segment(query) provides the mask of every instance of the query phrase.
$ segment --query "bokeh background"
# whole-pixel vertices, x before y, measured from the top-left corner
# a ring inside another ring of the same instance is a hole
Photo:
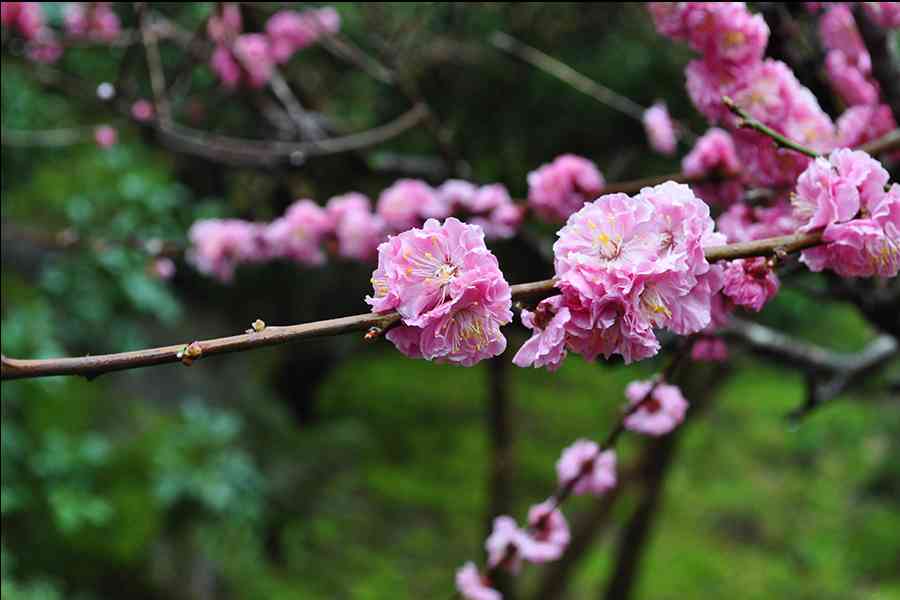
[[[628,366],[571,359],[555,374],[512,367],[509,358],[464,369],[404,359],[386,342],[371,344],[346,336],[215,358],[192,366],[172,365],[99,377],[2,383],[2,598],[11,600],[73,598],[446,598],[453,594],[453,571],[467,559],[480,559],[489,517],[498,509],[518,517],[555,488],[554,464],[562,448],[578,437],[602,437],[615,421],[627,382],[657,372],[661,359]],[[383,3],[335,5],[343,20],[342,35],[395,70],[402,84],[388,85],[320,47],[307,48],[284,68],[294,91],[336,131],[358,131],[388,121],[410,107],[410,93],[427,100],[446,136],[443,149],[425,126],[375,148],[265,169],[233,167],[181,154],[95,98],[74,95],[22,56],[22,47],[4,31],[2,62],[2,124],[5,130],[31,131],[113,124],[120,143],[104,151],[90,141],[48,148],[4,141],[2,152],[2,349],[9,356],[36,357],[119,351],[240,332],[257,318],[279,325],[363,312],[371,266],[335,261],[317,270],[281,263],[241,268],[231,286],[203,277],[178,257],[176,277],[164,282],[150,273],[146,254],[125,243],[60,245],[59,231],[110,241],[156,238],[182,243],[194,219],[217,216],[269,221],[299,196],[324,200],[352,189],[374,196],[398,177],[402,157],[427,167],[433,184],[456,172],[478,182],[503,182],[517,198],[526,194],[525,173],[565,151],[589,156],[612,182],[677,171],[680,163],[651,153],[639,123],[496,49],[489,40],[495,29],[511,33],[644,106],[664,98],[672,114],[697,132],[705,128],[683,90],[683,68],[691,52],[657,36],[640,4]],[[578,497],[565,510],[582,545],[561,566],[529,567],[516,583],[519,598],[786,598],[826,600],[900,598],[900,402],[884,389],[900,375],[897,362],[797,423],[784,417],[806,399],[804,375],[786,365],[759,359],[734,344],[728,365],[696,365],[682,382],[695,409],[681,433],[663,442],[629,438],[619,448],[624,482],[615,502]],[[757,320],[803,339],[840,351],[860,350],[876,333],[852,304],[821,297],[818,276],[798,273]],[[182,51],[162,43],[163,66],[190,79],[172,108],[194,127],[259,139],[279,136],[259,112],[259,92],[225,93],[202,61],[185,66]],[[146,67],[125,47],[70,48],[53,70],[92,84],[118,81],[149,97]],[[554,229],[530,223],[526,237],[493,245],[510,282],[546,278],[553,270],[541,251]],[[150,8],[191,30],[201,29],[213,3],[153,3]],[[246,28],[260,24],[281,4],[243,6]],[[125,28],[136,25],[132,5],[115,4]],[[523,329],[510,327],[511,349],[526,339]],[[61,19],[61,4],[46,3],[50,21]],[[804,32],[815,26],[801,14],[796,21]],[[628,592],[615,588],[631,569]]]

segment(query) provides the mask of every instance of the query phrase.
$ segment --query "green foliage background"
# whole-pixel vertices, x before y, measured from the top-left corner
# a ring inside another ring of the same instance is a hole
[[[365,347],[354,337],[206,360],[189,369],[175,365],[87,380],[52,379],[2,384],[2,598],[11,600],[73,598],[444,598],[451,594],[453,571],[465,560],[480,557],[486,514],[488,373],[484,365],[468,370],[405,360],[384,343]],[[122,142],[106,152],[88,143],[57,149],[2,148],[2,348],[7,356],[36,357],[123,350],[240,331],[257,317],[276,324],[362,312],[369,267],[345,264],[308,271],[284,264],[242,269],[232,287],[209,281],[180,261],[174,282],[161,282],[150,275],[145,254],[129,248],[55,250],[7,236],[7,224],[116,240],[154,237],[182,242],[192,220],[213,215],[269,220],[299,195],[320,199],[354,188],[374,195],[394,178],[373,168],[390,153],[438,156],[430,134],[419,128],[370,153],[317,159],[298,167],[263,171],[227,168],[165,151],[149,135],[94,104],[40,86],[4,32],[2,115],[3,129],[34,130],[112,122]],[[900,366],[793,427],[783,417],[804,398],[804,382],[797,372],[752,358],[735,347],[730,372],[707,410],[686,430],[642,571],[637,598],[900,599],[900,406],[880,391]],[[500,181],[521,197],[527,171],[565,151],[591,156],[613,180],[670,172],[678,163],[649,153],[639,124],[494,50],[487,41],[496,28],[518,36],[643,105],[664,97],[674,115],[703,131],[683,91],[682,70],[690,52],[656,37],[639,5],[389,3],[372,6],[338,4],[347,36],[366,48],[387,46],[401,76],[418,83],[477,181]],[[552,492],[558,451],[577,437],[601,437],[615,421],[627,381],[654,373],[659,361],[627,367],[570,360],[558,373],[510,370],[515,429],[514,516]],[[383,85],[316,47],[297,56],[285,70],[309,104],[348,132],[377,125],[405,111],[410,102],[394,87]],[[850,305],[815,299],[789,285],[761,320],[837,350],[858,350],[875,334]],[[191,94],[175,100],[175,113],[197,127],[260,138],[270,133],[246,96],[223,94],[204,64],[191,70]],[[580,564],[568,589],[571,598],[598,597],[612,567],[614,539],[637,501],[627,493],[616,509],[612,525]],[[115,80],[124,49],[85,48],[68,51],[59,68],[94,82]],[[495,247],[511,282],[547,276],[549,265],[509,242]],[[151,5],[191,30],[199,26],[212,8],[209,3]],[[134,93],[149,94],[142,65],[127,71]],[[626,439],[619,461],[625,463],[642,448],[642,440]],[[566,510],[571,519],[590,508],[591,499],[575,499]],[[522,576],[523,598],[543,573],[535,567]],[[244,8],[248,23],[261,23],[271,8]],[[182,58],[174,48],[163,47],[164,62],[173,70]],[[125,26],[135,25],[131,5],[118,5]],[[807,274],[794,280],[806,290],[822,283]],[[534,227],[529,233],[549,239],[553,228]],[[522,343],[524,332],[511,330],[511,348]],[[62,8],[49,2],[56,23]]]

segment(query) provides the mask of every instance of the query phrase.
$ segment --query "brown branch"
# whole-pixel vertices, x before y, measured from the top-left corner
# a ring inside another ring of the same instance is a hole
[[[765,326],[751,322],[735,319],[726,330],[726,334],[744,344],[756,353],[802,370],[807,374],[808,385],[807,396],[804,404],[791,412],[788,416],[794,420],[802,418],[839,395],[898,356],[898,344],[896,339],[888,335],[882,335],[876,338],[858,353],[841,353],[796,339]]]
[[[169,122],[171,118],[170,106],[166,94],[167,87],[157,39],[157,35],[152,26],[152,20],[148,12],[147,3],[136,3],[136,9],[139,18],[141,37],[145,52],[154,100],[155,113],[162,122]]]
[[[510,54],[572,86],[576,89],[606,105],[642,123],[646,108],[630,99],[591,79],[555,58],[510,36],[504,32],[495,31],[491,38],[492,44],[499,49]],[[691,141],[697,137],[693,132],[680,122],[672,120],[684,137]]]
[[[179,353],[185,348],[185,344],[164,347],[112,354],[85,357],[25,360],[3,358],[2,380],[42,377],[57,375],[78,375],[93,377],[105,373],[181,361]],[[306,339],[339,335],[350,332],[364,332],[375,326],[383,330],[399,321],[398,313],[366,314],[289,326],[271,327],[261,332],[195,342],[202,352],[196,358],[247,350]],[[705,254],[710,262],[757,256],[767,256],[795,251],[815,245],[821,241],[821,234],[813,232],[707,248]],[[555,293],[555,279],[512,285],[513,300],[539,300]]]

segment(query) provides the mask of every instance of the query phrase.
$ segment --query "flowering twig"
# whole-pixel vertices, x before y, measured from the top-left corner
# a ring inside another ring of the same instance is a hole
[[[185,345],[178,345],[112,354],[81,357],[26,360],[4,358],[2,366],[2,380],[42,377],[60,375],[78,375],[93,377],[104,373],[170,363],[179,361],[177,354]],[[351,332],[367,331],[374,326],[383,330],[399,322],[400,316],[396,313],[365,314],[288,326],[268,327],[262,333],[238,335],[198,342],[202,348],[204,357],[253,349],[306,339],[333,336]],[[778,252],[793,252],[816,245],[821,242],[821,233],[811,232],[706,248],[705,255],[709,262],[757,256],[770,256]],[[511,285],[513,299],[542,299],[555,293],[555,279]]]
[[[744,109],[739,106],[728,96],[724,96],[722,100],[725,105],[738,119],[737,123],[738,127],[754,130],[772,139],[775,143],[779,147],[793,150],[812,158],[817,158],[820,154],[782,135],[751,116]]]

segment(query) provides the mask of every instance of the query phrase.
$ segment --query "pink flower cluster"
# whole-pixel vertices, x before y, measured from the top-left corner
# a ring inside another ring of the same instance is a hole
[[[18,32],[27,43],[26,48],[26,54],[29,59],[39,62],[48,63],[56,62],[61,56],[63,52],[63,48],[52,29],[46,23],[42,3],[36,2],[1,2],[0,7],[0,24]]]
[[[442,219],[454,214],[473,224],[481,226],[488,239],[509,238],[515,234],[524,216],[523,208],[514,203],[505,187],[499,184],[479,186],[463,180],[448,180],[436,189],[421,180],[401,179],[383,191],[378,199],[377,211],[394,233],[421,225],[428,218]]]
[[[512,320],[510,288],[500,271],[496,257],[485,247],[483,230],[450,217],[441,223],[435,219],[428,219],[421,229],[412,229],[391,237],[378,247],[378,265],[372,276],[374,294],[365,300],[377,314],[394,310],[402,317],[402,324],[390,329],[385,336],[404,354],[411,357],[470,366],[486,358],[497,356],[505,350],[506,340],[499,328]]]
[[[569,350],[579,354],[588,360],[619,353],[627,363],[653,356],[660,349],[654,328],[667,328],[683,336],[703,330],[711,323],[712,298],[722,288],[722,267],[706,262],[703,247],[724,244],[725,236],[715,232],[708,206],[696,197],[688,186],[669,182],[650,188],[645,188],[635,197],[619,194],[605,195],[573,214],[558,234],[559,238],[554,246],[557,286],[562,294],[542,301],[534,311],[523,311],[523,323],[533,331],[532,336],[512,360],[519,366],[545,366],[556,369]]]
[[[794,212],[802,231],[823,230],[823,240],[828,243],[804,251],[801,259],[813,271],[829,269],[844,277],[895,277],[900,269],[900,185],[894,184],[886,191],[889,175],[879,162],[863,152],[840,149],[833,152],[828,159],[820,158],[813,162],[799,178],[793,200]]]
[[[309,199],[301,199],[290,205],[283,215],[270,223],[252,223],[236,219],[198,221],[192,226],[189,236],[192,245],[188,257],[198,270],[226,282],[231,281],[236,266],[243,263],[256,263],[278,259],[286,259],[307,266],[323,265],[326,259],[325,248],[334,243],[336,255],[352,260],[369,261],[375,259],[377,246],[386,236],[386,228],[382,218],[372,213],[370,200],[362,194],[350,193],[330,199],[325,209]]]
[[[715,203],[727,206],[739,201],[743,195],[745,187],[740,179],[741,171],[741,164],[736,152],[733,138],[724,129],[712,128],[697,140],[693,148],[682,160],[682,173],[689,177],[708,178],[714,180],[709,183],[694,184],[692,187],[699,197],[708,203]]]
[[[94,133],[94,139],[96,143],[100,148],[107,149],[115,145],[118,141],[118,133],[116,129],[108,125],[102,125],[95,128]]]
[[[735,305],[759,312],[768,301],[776,295],[780,286],[780,281],[765,257],[757,257],[748,259],[739,259],[728,262],[724,269],[724,277],[722,293]]]
[[[67,35],[74,39],[85,39],[100,42],[111,42],[117,39],[121,33],[121,24],[119,18],[112,9],[112,2],[94,2],[88,3],[74,2],[66,5],[64,16],[64,22]]]
[[[819,106],[813,94],[799,83],[789,67],[780,61],[762,58],[770,31],[761,16],[751,14],[744,3],[734,2],[713,3],[695,2],[650,3],[650,11],[659,32],[674,39],[685,41],[701,54],[701,58],[690,62],[686,70],[687,90],[696,108],[714,123],[722,123],[734,128],[734,119],[722,102],[722,96],[729,96],[753,117],[779,132],[817,151],[830,151],[835,145],[835,130],[833,122]],[[778,149],[770,139],[753,131],[742,130],[734,133],[735,147],[748,183],[768,186],[791,184],[808,163],[808,158],[793,152]]]
[[[864,2],[863,7],[869,19],[879,26],[886,29],[895,29],[900,28],[900,3],[896,2]]]
[[[564,154],[527,175],[529,207],[540,217],[550,222],[562,222],[588,202],[597,198],[602,191],[605,184],[605,180],[595,164],[587,159],[571,154]]]
[[[521,529],[511,516],[500,516],[495,519],[493,529],[485,543],[488,573],[501,569],[515,574],[519,572],[523,561],[534,563],[543,563],[559,560],[571,540],[567,521],[558,506],[561,498],[559,494],[531,507],[528,512],[527,527]],[[617,482],[616,471],[616,456],[614,450],[602,450],[595,442],[581,439],[564,450],[557,464],[558,482],[561,490],[568,490],[572,493],[602,495],[614,488]],[[457,591],[467,600],[501,600],[501,594],[493,588],[488,574],[480,572],[473,562],[467,562],[456,574]]]
[[[850,7],[845,3],[835,3],[826,10],[820,18],[819,27],[821,41],[827,52],[825,62],[826,69],[831,85],[849,106],[878,104],[879,88],[871,74],[871,59],[860,34]]]
[[[661,154],[669,156],[673,155],[677,148],[677,138],[675,128],[664,102],[659,101],[645,111],[643,115],[643,123],[651,148]]]
[[[234,89],[242,85],[253,88],[263,87],[269,82],[276,64],[285,63],[298,51],[313,44],[324,35],[336,33],[340,27],[340,17],[333,8],[312,9],[301,12],[285,10],[276,13],[266,22],[265,33],[254,33],[242,34],[243,25],[239,5],[232,3],[223,3],[218,13],[211,15],[207,22],[207,35],[216,45],[210,60],[210,66],[226,88]]]
[[[677,386],[649,381],[634,381],[627,386],[625,393],[629,403],[625,418],[623,422],[627,430],[653,436],[664,435],[672,431],[683,421],[688,408],[688,403]]]

